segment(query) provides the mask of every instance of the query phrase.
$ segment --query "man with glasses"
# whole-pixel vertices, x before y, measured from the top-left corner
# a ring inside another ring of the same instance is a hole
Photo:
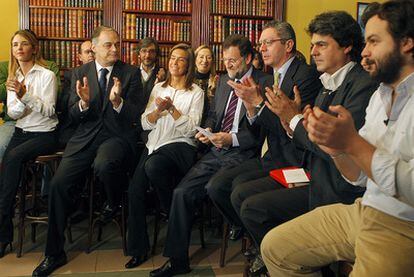
[[[102,185],[108,200],[102,219],[104,221],[114,215],[118,207],[121,194],[123,192],[122,181],[125,176],[125,170],[128,166],[136,151],[136,145],[138,133],[137,126],[140,115],[145,106],[141,97],[142,89],[138,69],[119,60],[120,43],[118,34],[112,27],[100,26],[94,30],[92,37],[92,49],[95,54],[95,62],[90,62],[73,70],[69,103],[69,112],[71,120],[79,122],[78,127],[66,146],[62,160],[50,184],[48,214],[48,229],[45,253],[45,258],[33,272],[33,276],[49,276],[54,270],[67,263],[64,247],[65,236],[64,235],[67,219],[75,207],[75,185],[90,172],[92,166],[95,175]]]
[[[210,182],[208,189],[208,194],[218,208],[232,226],[229,239],[238,239],[242,234],[242,227],[245,226],[250,232],[256,245],[245,254],[252,257],[259,251],[260,242],[256,233],[256,228],[263,228],[263,226],[250,226],[250,221],[242,222],[244,214],[240,214],[241,202],[237,201],[234,209],[231,202],[231,193],[241,185],[244,189],[242,197],[238,195],[237,199],[251,195],[258,195],[262,192],[281,188],[269,175],[270,170],[283,167],[300,165],[302,153],[297,150],[285,131],[278,116],[273,113],[264,104],[265,96],[259,93],[257,85],[252,81],[247,81],[240,84],[228,82],[234,88],[246,107],[248,119],[253,128],[261,127],[261,142],[266,141],[269,149],[263,149],[262,157],[251,159],[232,169],[215,176]],[[273,21],[268,23],[264,28],[259,41],[260,50],[265,64],[273,68],[274,74],[274,88],[292,99],[294,98],[294,86],[299,87],[302,102],[298,109],[300,109],[306,105],[312,103],[321,86],[317,71],[298,59],[296,55],[296,42],[295,33],[291,25],[286,22]],[[259,255],[251,268],[253,274],[259,273],[264,265]],[[256,219],[265,224],[268,220],[266,214]],[[259,202],[267,199],[258,198]],[[297,200],[292,198],[293,205]]]
[[[159,66],[158,61],[159,63],[160,50],[158,42],[154,38],[146,37],[141,41],[139,46],[140,68],[140,73],[141,81],[143,86],[143,90],[144,102],[147,103],[152,90],[155,84],[164,80],[166,74],[164,69]]]
[[[236,166],[245,160],[254,157],[258,152],[258,136],[249,125],[246,115],[246,109],[241,100],[227,83],[228,80],[243,81],[250,77],[263,88],[271,84],[271,76],[252,68],[253,50],[251,43],[246,37],[239,35],[231,35],[223,43],[223,61],[228,73],[220,77],[216,92],[210,112],[205,124],[207,132],[198,132],[195,137],[203,143],[212,146],[206,155],[194,165],[174,190],[168,223],[168,232],[163,255],[169,258],[168,262],[158,269],[151,272],[149,276],[171,276],[190,272],[189,261],[189,249],[191,229],[195,213],[206,198],[206,184],[218,174]]]

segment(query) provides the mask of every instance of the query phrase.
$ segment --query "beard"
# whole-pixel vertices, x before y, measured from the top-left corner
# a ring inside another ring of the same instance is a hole
[[[383,82],[387,84],[391,84],[398,80],[400,74],[400,70],[404,64],[404,60],[398,49],[399,49],[399,45],[396,45],[392,51],[382,59],[377,61],[377,69],[371,72],[371,77],[375,80],[379,82]],[[368,63],[374,61],[368,59]]]

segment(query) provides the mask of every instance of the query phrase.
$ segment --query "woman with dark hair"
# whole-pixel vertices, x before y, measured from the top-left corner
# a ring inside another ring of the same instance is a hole
[[[11,37],[11,47],[8,77],[6,84],[7,92],[7,111],[9,116],[16,120],[15,130],[3,158],[0,181],[0,257],[4,256],[7,247],[13,241],[13,226],[12,221],[14,201],[21,175],[21,167],[23,163],[38,156],[54,152],[56,145],[56,136],[55,132],[58,121],[55,110],[57,95],[57,79],[54,73],[46,68],[46,61],[41,57],[38,40],[33,33],[27,30],[19,30]]]
[[[134,173],[132,181],[129,187],[128,250],[128,254],[133,257],[124,267],[131,268],[138,266],[146,260],[149,249],[149,241],[146,228],[145,209],[145,194],[150,184],[156,191],[160,201],[160,209],[168,215],[173,189],[178,182],[194,164],[197,152],[194,139],[196,131],[195,127],[199,125],[201,120],[204,100],[204,94],[202,89],[193,83],[195,67],[194,60],[194,53],[190,46],[183,44],[178,44],[170,50],[167,76],[165,81],[154,86],[146,109],[141,118],[143,130],[151,130],[148,136],[148,142]]]

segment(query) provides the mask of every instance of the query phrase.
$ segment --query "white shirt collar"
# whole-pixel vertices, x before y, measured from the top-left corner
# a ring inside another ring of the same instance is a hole
[[[26,77],[23,75],[23,71],[22,73],[21,68],[18,68],[16,71],[16,77],[19,82],[20,82]],[[38,64],[35,63],[34,65],[29,71],[26,75],[27,75],[34,71],[41,70],[44,68]]]
[[[321,82],[325,89],[328,89],[334,91],[338,89],[340,87],[349,71],[354,67],[356,63],[352,61],[351,61],[339,69],[333,74],[331,75],[325,72],[320,77]]]
[[[280,75],[279,80],[279,84],[281,84],[282,83],[285,76],[289,68],[295,57],[296,56],[293,56],[287,60],[280,68],[276,70],[274,68],[274,73],[278,72]]]
[[[99,73],[102,68],[106,68],[109,72],[108,72],[107,76],[110,76],[112,72],[114,65],[106,67],[104,67],[101,65],[95,60],[96,68],[96,69],[99,77]]]

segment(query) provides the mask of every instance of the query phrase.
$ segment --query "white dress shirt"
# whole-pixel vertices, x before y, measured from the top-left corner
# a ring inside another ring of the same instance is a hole
[[[55,111],[57,96],[57,81],[55,73],[37,64],[35,64],[24,77],[23,74],[19,68],[16,72],[16,79],[20,82],[24,82],[27,91],[23,97],[19,99],[14,91],[7,91],[7,99],[8,115],[12,118],[17,120],[16,127],[20,128],[28,132],[49,132],[55,130],[58,123],[58,120]]]
[[[148,137],[148,141],[146,145],[148,149],[148,155],[162,146],[168,144],[176,142],[184,142],[189,144],[195,146],[194,134],[197,132],[195,127],[199,125],[201,121],[204,103],[204,92],[200,87],[193,83],[191,90],[179,90],[170,86],[162,87],[163,82],[155,85],[153,89],[146,109],[141,118],[142,126],[144,130],[151,130]],[[156,109],[155,100],[158,97],[164,98],[168,96],[171,98],[175,107],[182,115],[176,120],[165,110],[154,125],[148,121],[147,116]]]
[[[341,86],[347,75],[352,69],[355,65],[356,63],[352,61],[350,62],[349,62],[338,70],[333,74],[331,75],[325,72],[319,77],[324,88],[327,90],[335,91]],[[289,124],[291,130],[294,131],[296,127],[299,122],[303,117],[303,115],[301,114],[296,114],[291,120]]]
[[[144,81],[146,82],[149,78],[155,68],[155,64],[150,70],[148,74],[143,67],[142,63],[140,66],[141,75]]]
[[[347,181],[355,185],[366,186],[367,189],[362,200],[363,205],[369,206],[395,217],[405,220],[414,221],[414,108],[414,72],[398,85],[395,91],[396,95],[395,103],[391,106],[392,88],[384,84],[380,86],[370,99],[365,120],[365,125],[359,130],[359,134],[370,143],[376,147],[372,160],[371,168],[373,179],[369,179],[362,171],[357,181],[353,182]],[[387,111],[391,111],[388,118]]]

